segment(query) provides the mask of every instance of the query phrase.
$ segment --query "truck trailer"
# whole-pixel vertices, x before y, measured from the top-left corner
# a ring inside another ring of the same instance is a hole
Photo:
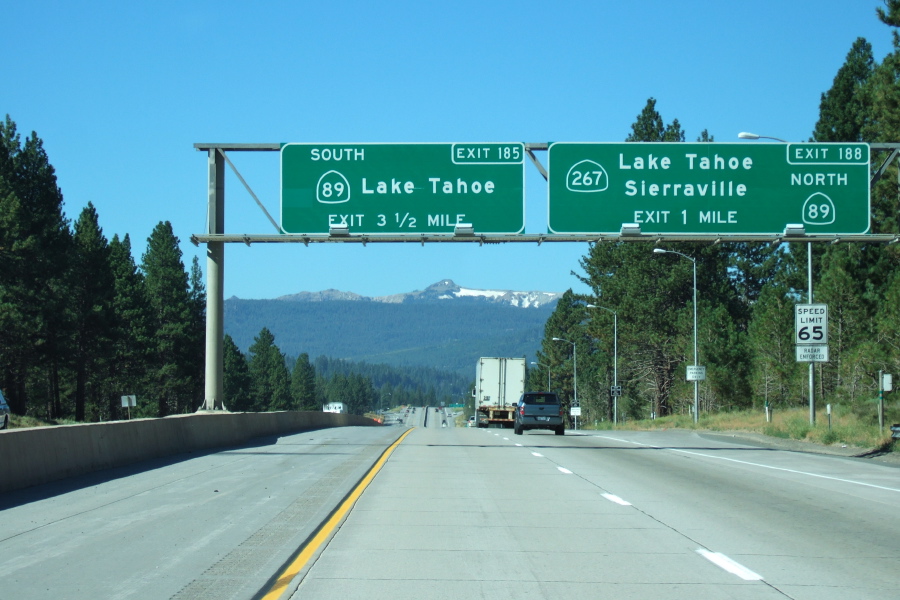
[[[473,391],[476,413],[476,422],[479,427],[513,427],[515,407],[525,388],[525,378],[526,370],[524,358],[481,357],[476,364],[476,387]]]

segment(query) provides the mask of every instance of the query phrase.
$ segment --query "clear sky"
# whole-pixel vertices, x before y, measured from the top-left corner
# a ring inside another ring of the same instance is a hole
[[[868,39],[879,62],[891,49],[891,30],[874,15],[880,0],[614,1],[403,1],[255,2],[209,1],[103,2],[30,0],[6,3],[1,40],[0,112],[13,118],[23,136],[35,131],[44,142],[64,195],[67,216],[74,220],[89,200],[96,206],[106,236],[130,234],[138,263],[154,225],[168,219],[181,240],[186,264],[197,254],[205,270],[205,250],[189,243],[190,234],[206,231],[207,160],[193,143],[366,142],[623,141],[650,96],[667,123],[677,117],[691,142],[706,128],[718,142],[734,142],[740,130],[797,141],[808,140],[818,116],[818,105],[857,36]],[[333,288],[374,296],[411,291],[448,278],[467,288],[586,292],[574,275],[587,245],[554,243],[541,245],[407,244],[266,244],[226,246],[225,295],[256,299]],[[272,215],[279,215],[279,154],[231,153],[230,157]],[[230,170],[226,182],[226,232],[274,234],[270,224]],[[527,162],[527,232],[546,232],[546,184]]]

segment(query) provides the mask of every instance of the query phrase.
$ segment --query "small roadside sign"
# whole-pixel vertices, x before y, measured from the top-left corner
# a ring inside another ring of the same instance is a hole
[[[704,381],[706,378],[706,370],[705,366],[687,366],[687,370],[686,381]]]
[[[795,345],[828,345],[828,315],[827,304],[796,304],[795,309]]]
[[[828,362],[829,358],[828,345],[796,345],[796,362]]]
[[[581,416],[581,407],[579,406],[574,406],[570,408],[570,416]]]
[[[610,392],[611,396],[617,397],[622,395],[622,386],[618,385],[615,385],[610,387]]]

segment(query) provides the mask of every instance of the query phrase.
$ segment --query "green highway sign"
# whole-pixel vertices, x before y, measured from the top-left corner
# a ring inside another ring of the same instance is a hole
[[[289,143],[281,147],[281,226],[285,232],[295,234],[327,234],[334,228],[346,228],[350,234],[453,234],[458,225],[471,226],[475,233],[521,233],[524,229],[524,143],[508,143],[336,144]]]
[[[623,224],[639,224],[642,233],[753,234],[783,234],[787,225],[803,225],[805,233],[852,234],[867,233],[870,225],[869,176],[869,145],[860,143],[804,143],[774,144],[726,143],[552,143],[548,152],[548,227],[551,233],[620,233]]]

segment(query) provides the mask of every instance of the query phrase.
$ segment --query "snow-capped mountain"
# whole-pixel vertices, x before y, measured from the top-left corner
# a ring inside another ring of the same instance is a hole
[[[367,297],[351,292],[344,292],[332,289],[319,292],[304,292],[279,297],[278,300],[309,302],[317,302],[335,300],[345,300],[366,301],[387,303],[432,302],[453,300],[476,301],[499,303],[525,308],[541,307],[555,303],[563,294],[555,292],[492,290],[483,290],[461,287],[451,280],[445,279],[428,287],[424,290],[378,297]]]

